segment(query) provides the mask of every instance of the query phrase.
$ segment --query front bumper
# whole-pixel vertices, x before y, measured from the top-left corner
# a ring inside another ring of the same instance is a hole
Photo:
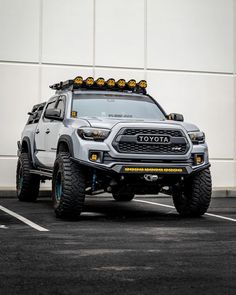
[[[143,174],[178,175],[189,175],[200,171],[210,167],[210,163],[204,164],[197,166],[191,166],[190,164],[182,163],[115,163],[110,166],[107,166],[102,164],[84,161],[74,158],[71,159],[81,165],[95,169],[101,170],[105,172],[120,174]]]
[[[209,167],[208,149],[206,143],[197,145],[192,144],[185,129],[175,125],[158,124],[144,123],[136,123],[134,127],[133,124],[125,122],[126,123],[119,123],[112,128],[109,137],[105,140],[101,142],[91,141],[87,141],[80,138],[76,132],[74,146],[82,147],[74,150],[74,160],[84,166],[99,170],[103,170],[107,173],[112,173],[124,175],[131,174],[149,174],[184,175],[190,175],[193,173],[200,171]],[[114,139],[121,130],[128,128],[142,128],[165,129],[168,131],[175,130],[183,133],[188,141],[189,148],[187,152],[183,154],[173,153],[166,151],[158,153],[150,152],[131,150],[128,152],[119,152],[113,147]],[[200,165],[194,159],[195,155],[202,155],[204,160]],[[90,153],[96,153],[102,155],[98,157],[99,161],[91,160]]]

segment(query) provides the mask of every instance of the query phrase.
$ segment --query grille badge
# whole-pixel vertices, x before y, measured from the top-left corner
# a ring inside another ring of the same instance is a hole
[[[168,136],[151,135],[138,135],[137,138],[137,142],[139,143],[158,144],[169,144],[170,142],[170,137]]]
[[[172,151],[181,151],[181,147],[178,147],[174,146],[173,148],[172,146]]]

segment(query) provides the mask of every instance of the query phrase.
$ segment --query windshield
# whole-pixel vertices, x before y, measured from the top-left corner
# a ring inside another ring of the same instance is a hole
[[[108,94],[94,94],[73,94],[72,112],[72,116],[77,118],[86,117],[99,117],[125,119],[147,119],[164,120],[165,118],[163,113],[158,106],[150,97],[146,96],[130,95]]]

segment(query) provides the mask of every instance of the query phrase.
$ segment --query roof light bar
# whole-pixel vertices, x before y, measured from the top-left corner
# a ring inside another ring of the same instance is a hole
[[[131,79],[127,82],[126,83],[125,79],[120,79],[116,81],[115,80],[114,78],[109,78],[106,82],[104,78],[100,77],[96,79],[96,81],[95,82],[93,77],[88,77],[84,80],[82,76],[78,76],[73,79],[74,80],[69,80],[51,85],[50,88],[56,90],[62,90],[67,89],[71,90],[80,88],[82,89],[103,90],[124,91],[146,94],[146,90],[147,84],[146,80],[142,80],[137,83],[135,79]]]

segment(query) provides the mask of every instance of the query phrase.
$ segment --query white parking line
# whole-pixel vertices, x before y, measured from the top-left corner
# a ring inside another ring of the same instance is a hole
[[[149,204],[163,207],[170,208],[174,209],[176,207],[169,205],[167,205],[159,203],[152,202],[148,201],[140,200],[135,199],[134,201],[139,202],[145,203]]]
[[[153,205],[169,208],[175,209],[175,207],[170,205],[167,205],[159,203],[152,202],[143,200],[139,200],[135,199],[134,201],[136,202],[145,203],[152,205]],[[236,219],[223,216],[209,213],[205,213],[205,215],[212,217],[213,217],[226,220],[234,222],[236,222]]]
[[[10,215],[14,217],[31,227],[39,231],[49,231],[49,230],[40,226],[26,218],[6,208],[0,205],[0,210],[1,210]]]
[[[236,219],[231,218],[219,215],[208,213],[206,213],[204,214],[209,216],[218,218],[231,221],[234,222],[236,222]]]

